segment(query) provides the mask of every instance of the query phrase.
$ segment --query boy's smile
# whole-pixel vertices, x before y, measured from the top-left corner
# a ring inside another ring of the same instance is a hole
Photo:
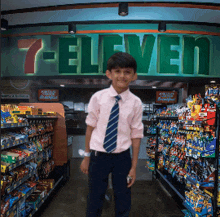
[[[133,68],[123,68],[117,67],[119,68],[112,69],[111,71],[107,70],[106,72],[106,76],[110,79],[112,80],[112,85],[117,92],[119,94],[127,90],[131,82],[136,80],[137,78],[137,73],[135,73]]]

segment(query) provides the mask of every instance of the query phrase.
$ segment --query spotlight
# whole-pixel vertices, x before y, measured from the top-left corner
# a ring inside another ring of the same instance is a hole
[[[215,82],[217,81],[214,80],[210,81],[210,83],[217,83]]]
[[[121,16],[127,16],[128,14],[128,3],[124,2],[120,2],[122,3],[119,3],[119,7],[118,14]]]
[[[152,86],[152,89],[156,89],[157,87],[156,86]]]
[[[76,32],[76,25],[75,25],[71,23],[71,24],[68,25],[68,32],[71,34],[75,34]]]
[[[64,84],[60,84],[60,87],[65,87],[65,85]]]
[[[166,30],[166,23],[164,22],[160,22],[158,26],[158,31],[161,32],[165,32]]]
[[[8,21],[5,19],[1,19],[1,30],[2,30],[4,31],[8,29]]]

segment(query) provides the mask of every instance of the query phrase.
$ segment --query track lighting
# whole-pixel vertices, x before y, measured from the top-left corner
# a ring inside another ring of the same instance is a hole
[[[75,34],[76,32],[76,25],[71,23],[71,24],[68,25],[68,32],[71,34]]]
[[[127,16],[128,14],[128,3],[124,2],[120,2],[122,3],[119,3],[118,14],[121,16]]]
[[[158,27],[158,31],[161,32],[165,32],[166,30],[166,23],[162,21],[162,22],[159,23]]]
[[[1,30],[4,31],[8,29],[8,21],[7,20],[2,18],[1,21]]]

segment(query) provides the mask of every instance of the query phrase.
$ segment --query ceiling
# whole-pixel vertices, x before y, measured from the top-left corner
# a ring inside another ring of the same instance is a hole
[[[38,7],[43,7],[59,5],[63,5],[80,4],[101,3],[115,2],[117,1],[103,0],[57,0],[53,1],[49,0],[23,0],[1,0],[1,11],[7,11],[11,10],[24,9]],[[220,4],[220,0],[190,0],[192,1],[181,0],[175,1],[171,0],[167,1],[161,0],[160,1],[156,0],[145,1],[141,0],[135,0],[137,1],[131,0],[120,0],[116,2],[164,2],[187,3],[191,2],[194,3],[213,4]]]

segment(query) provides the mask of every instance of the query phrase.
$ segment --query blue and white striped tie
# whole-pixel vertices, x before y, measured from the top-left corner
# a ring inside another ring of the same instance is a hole
[[[110,153],[114,151],[116,149],[117,141],[118,126],[119,110],[119,106],[118,101],[122,98],[118,95],[116,96],[115,97],[116,101],[113,107],[112,107],[108,123],[103,146],[106,151],[106,152]]]

